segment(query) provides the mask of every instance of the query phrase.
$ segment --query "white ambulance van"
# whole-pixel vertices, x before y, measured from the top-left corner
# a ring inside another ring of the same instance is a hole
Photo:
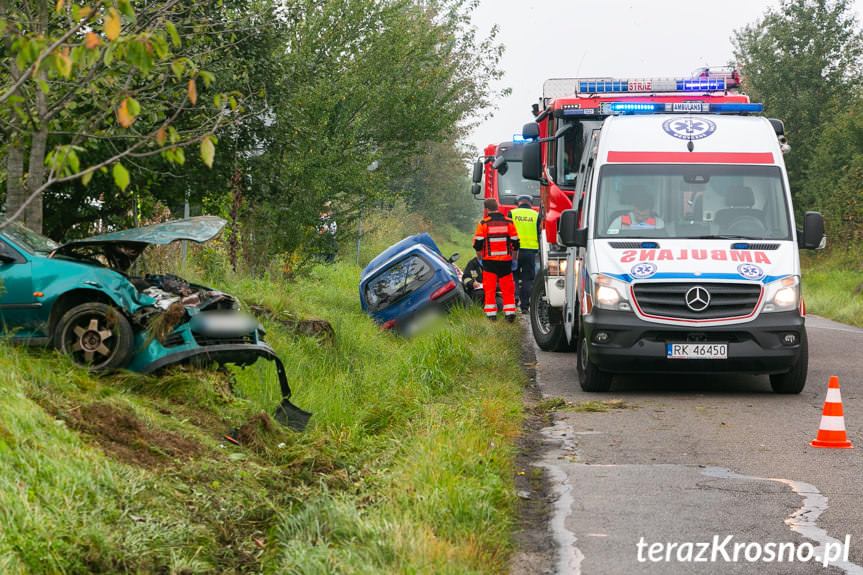
[[[808,351],[798,249],[824,247],[824,227],[820,213],[806,212],[802,230],[797,230],[783,155],[785,144],[780,122],[748,113],[761,110],[758,104],[731,105],[728,109],[695,102],[690,105],[622,106],[599,123],[583,152],[583,195],[574,208],[561,213],[557,242],[568,248],[564,325],[568,339],[577,345],[577,364],[581,387],[587,391],[608,391],[615,373],[735,373],[768,374],[775,393],[800,393],[807,379]]]

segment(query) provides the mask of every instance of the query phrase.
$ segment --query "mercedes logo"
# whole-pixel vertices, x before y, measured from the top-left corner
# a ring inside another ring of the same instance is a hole
[[[701,286],[695,286],[688,290],[685,295],[685,302],[688,308],[696,312],[704,311],[709,306],[710,300],[710,295],[708,291]]]

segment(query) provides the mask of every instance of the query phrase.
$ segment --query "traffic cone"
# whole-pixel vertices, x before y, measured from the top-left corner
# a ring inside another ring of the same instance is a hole
[[[853,448],[851,442],[847,439],[838,380],[837,376],[830,376],[828,388],[819,429],[816,438],[810,442],[810,446],[824,448]]]

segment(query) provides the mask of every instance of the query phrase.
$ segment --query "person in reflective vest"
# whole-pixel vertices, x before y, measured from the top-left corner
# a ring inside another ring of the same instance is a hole
[[[512,272],[517,265],[519,248],[519,237],[512,220],[498,211],[499,206],[495,199],[487,198],[484,204],[487,214],[477,225],[473,244],[477,258],[481,261],[483,269],[484,310],[486,317],[494,321],[497,317],[497,307],[495,295],[499,283],[503,302],[503,310],[507,321],[514,322],[516,309],[515,298],[515,287]]]
[[[652,211],[653,205],[653,198],[648,192],[644,191],[642,187],[633,185],[624,189],[624,197],[626,202],[631,204],[631,209],[629,213],[617,216],[612,222],[608,229],[608,234],[616,234],[623,230],[634,229],[655,229],[664,227],[664,221],[659,217],[654,215]]]
[[[538,213],[532,209],[532,196],[524,194],[517,197],[517,207],[509,212],[517,231],[520,245],[518,252],[518,266],[514,274],[514,278],[520,307],[522,312],[527,312],[536,272],[536,262],[538,251],[538,234],[537,227]]]

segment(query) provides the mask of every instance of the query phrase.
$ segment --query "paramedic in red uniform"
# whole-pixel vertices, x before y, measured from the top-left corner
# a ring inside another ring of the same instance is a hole
[[[654,215],[652,210],[653,206],[653,198],[639,187],[631,186],[624,190],[628,202],[632,204],[631,211],[627,214],[621,215],[615,218],[609,226],[608,233],[613,234],[619,233],[621,230],[638,228],[645,229],[649,229],[664,228],[664,221],[659,217]]]
[[[487,198],[484,203],[487,214],[477,225],[473,246],[477,257],[483,264],[484,311],[489,320],[497,320],[497,305],[495,299],[496,288],[499,282],[503,303],[503,310],[507,321],[514,321],[516,312],[515,295],[515,287],[512,272],[517,265],[519,245],[519,239],[513,221],[498,211],[498,202],[492,198]]]

